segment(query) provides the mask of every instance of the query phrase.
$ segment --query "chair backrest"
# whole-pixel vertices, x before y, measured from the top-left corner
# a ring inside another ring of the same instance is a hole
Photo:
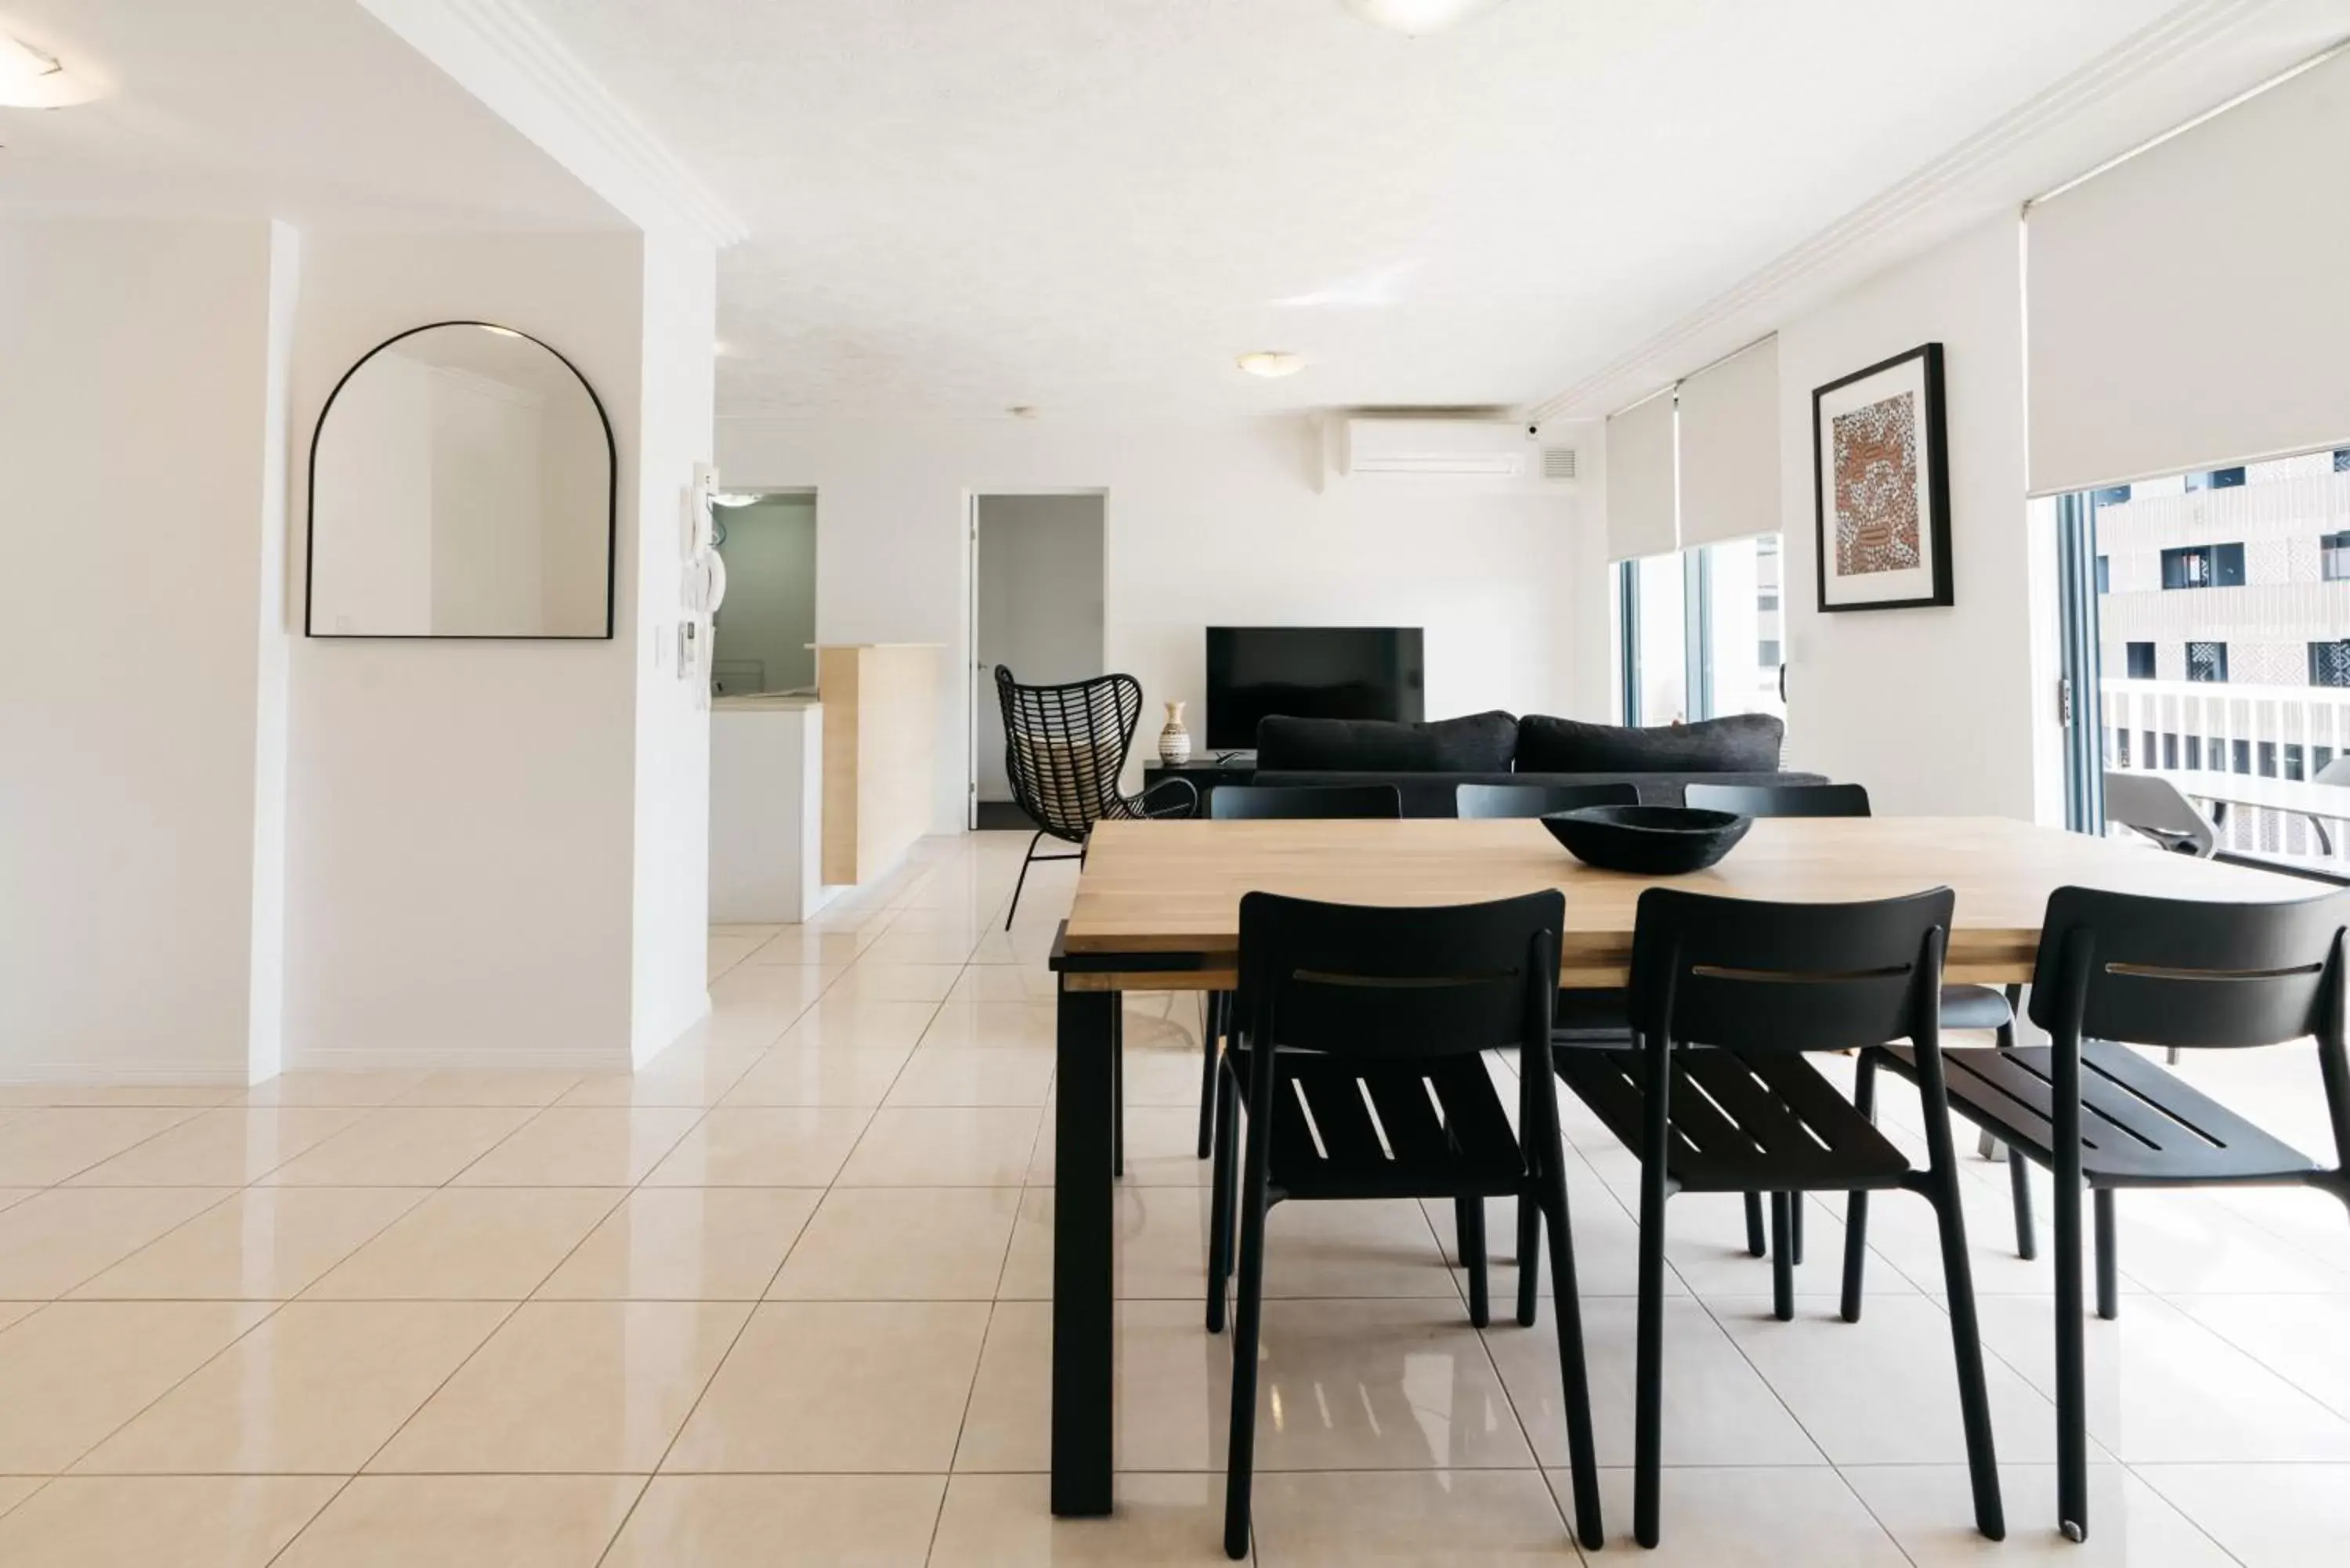
[[[1240,902],[1240,1012],[1253,1043],[1269,1039],[1284,1049],[1369,1057],[1458,1056],[1532,1041],[1545,1049],[1558,978],[1558,945],[1565,899],[1552,889],[1495,902],[1453,907],[1405,908],[1338,905],[1251,891]]]
[[[1755,817],[1866,817],[1872,813],[1866,787],[1854,784],[1711,784],[1692,783],[1684,789],[1684,804],[1690,807],[1727,812]]]
[[[2106,812],[2108,824],[2129,828],[2165,848],[2208,857],[2216,851],[2218,830],[2169,780],[2139,773],[2108,770],[2103,774]]]
[[[2029,1009],[2033,1021],[2053,1033],[2165,1047],[2263,1046],[2311,1035],[2338,1042],[2342,1031],[2344,933],[2350,926],[2350,893],[2280,903],[2221,903],[2153,898],[2067,886],[2054,892],[2046,908]]]
[[[1401,793],[1392,784],[1371,785],[1218,786],[1209,794],[1209,816],[1216,820],[1329,819],[1397,819],[1401,817]]]
[[[1942,958],[1955,898],[1948,888],[1866,903],[1794,904],[1707,896],[1667,888],[1649,888],[1638,902],[1628,1012],[1632,1027],[1647,1038],[1742,1050],[1835,1050],[1865,1047],[1937,1030]]]
[[[1533,818],[1551,813],[1593,806],[1638,805],[1638,787],[1627,783],[1577,785],[1461,784],[1455,789],[1456,815],[1462,819]]]
[[[1005,736],[1005,766],[1016,804],[1047,833],[1069,842],[1082,842],[1093,823],[1115,813],[1123,770],[1141,710],[1141,687],[1131,675],[1114,674],[1054,686],[1020,686],[1007,667],[997,665],[995,676]]]

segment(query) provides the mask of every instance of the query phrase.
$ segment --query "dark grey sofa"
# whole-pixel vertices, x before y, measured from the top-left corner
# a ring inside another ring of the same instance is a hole
[[[1261,785],[1395,784],[1407,817],[1448,817],[1455,815],[1455,786],[1461,784],[1633,784],[1644,804],[1679,805],[1687,784],[1813,784],[1827,782],[1819,774],[1783,772],[1777,766],[1784,726],[1769,715],[1739,715],[1685,725],[1638,728],[1588,724],[1539,714],[1518,718],[1500,711],[1421,724],[1270,717],[1260,723],[1254,783]]]

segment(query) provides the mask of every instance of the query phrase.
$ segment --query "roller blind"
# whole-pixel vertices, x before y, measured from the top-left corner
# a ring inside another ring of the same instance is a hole
[[[1773,336],[1684,380],[1679,389],[1679,457],[1680,540],[1683,546],[1720,543],[1779,531],[1781,525],[1779,389],[1777,344]]]
[[[2343,197],[2339,162],[2350,141],[2350,54],[2328,60],[2031,209],[2026,223],[2030,484],[2035,495],[2063,493],[2350,441],[2350,202]]]
[[[1607,541],[1610,559],[1620,560],[1669,553],[1679,548],[1673,391],[1668,389],[1606,421]]]

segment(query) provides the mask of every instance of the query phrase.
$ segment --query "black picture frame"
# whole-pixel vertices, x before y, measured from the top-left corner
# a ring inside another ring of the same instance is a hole
[[[1946,389],[1943,345],[1929,341],[1814,389],[1813,395],[1813,478],[1815,505],[1815,568],[1817,607],[1823,614],[1953,606]],[[1827,474],[1825,407],[1831,395],[1877,379],[1893,383],[1912,362],[1918,362],[1917,379],[1921,385],[1919,446],[1924,454],[1923,496],[1925,562],[1930,575],[1929,589],[1924,595],[1831,602],[1829,595],[1832,551],[1831,486]]]
[[[303,580],[303,636],[314,639],[351,641],[610,641],[616,636],[617,561],[617,504],[619,472],[617,445],[608,412],[589,379],[567,356],[536,336],[502,324],[474,319],[450,319],[430,322],[401,331],[380,342],[353,362],[335,382],[314,425],[306,461],[304,552],[301,566]],[[326,425],[345,386],[370,360],[389,348],[418,334],[452,327],[481,327],[523,339],[552,355],[577,379],[595,411],[605,439],[608,465],[604,615],[601,631],[586,633],[385,633],[319,631],[314,625],[314,571],[317,504],[317,486],[318,448]]]

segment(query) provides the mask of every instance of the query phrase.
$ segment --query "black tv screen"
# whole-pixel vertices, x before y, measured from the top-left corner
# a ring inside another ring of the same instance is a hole
[[[1206,746],[1214,752],[1253,748],[1259,721],[1268,715],[1419,722],[1423,718],[1424,678],[1421,629],[1417,628],[1208,628],[1206,633],[1207,700]]]

